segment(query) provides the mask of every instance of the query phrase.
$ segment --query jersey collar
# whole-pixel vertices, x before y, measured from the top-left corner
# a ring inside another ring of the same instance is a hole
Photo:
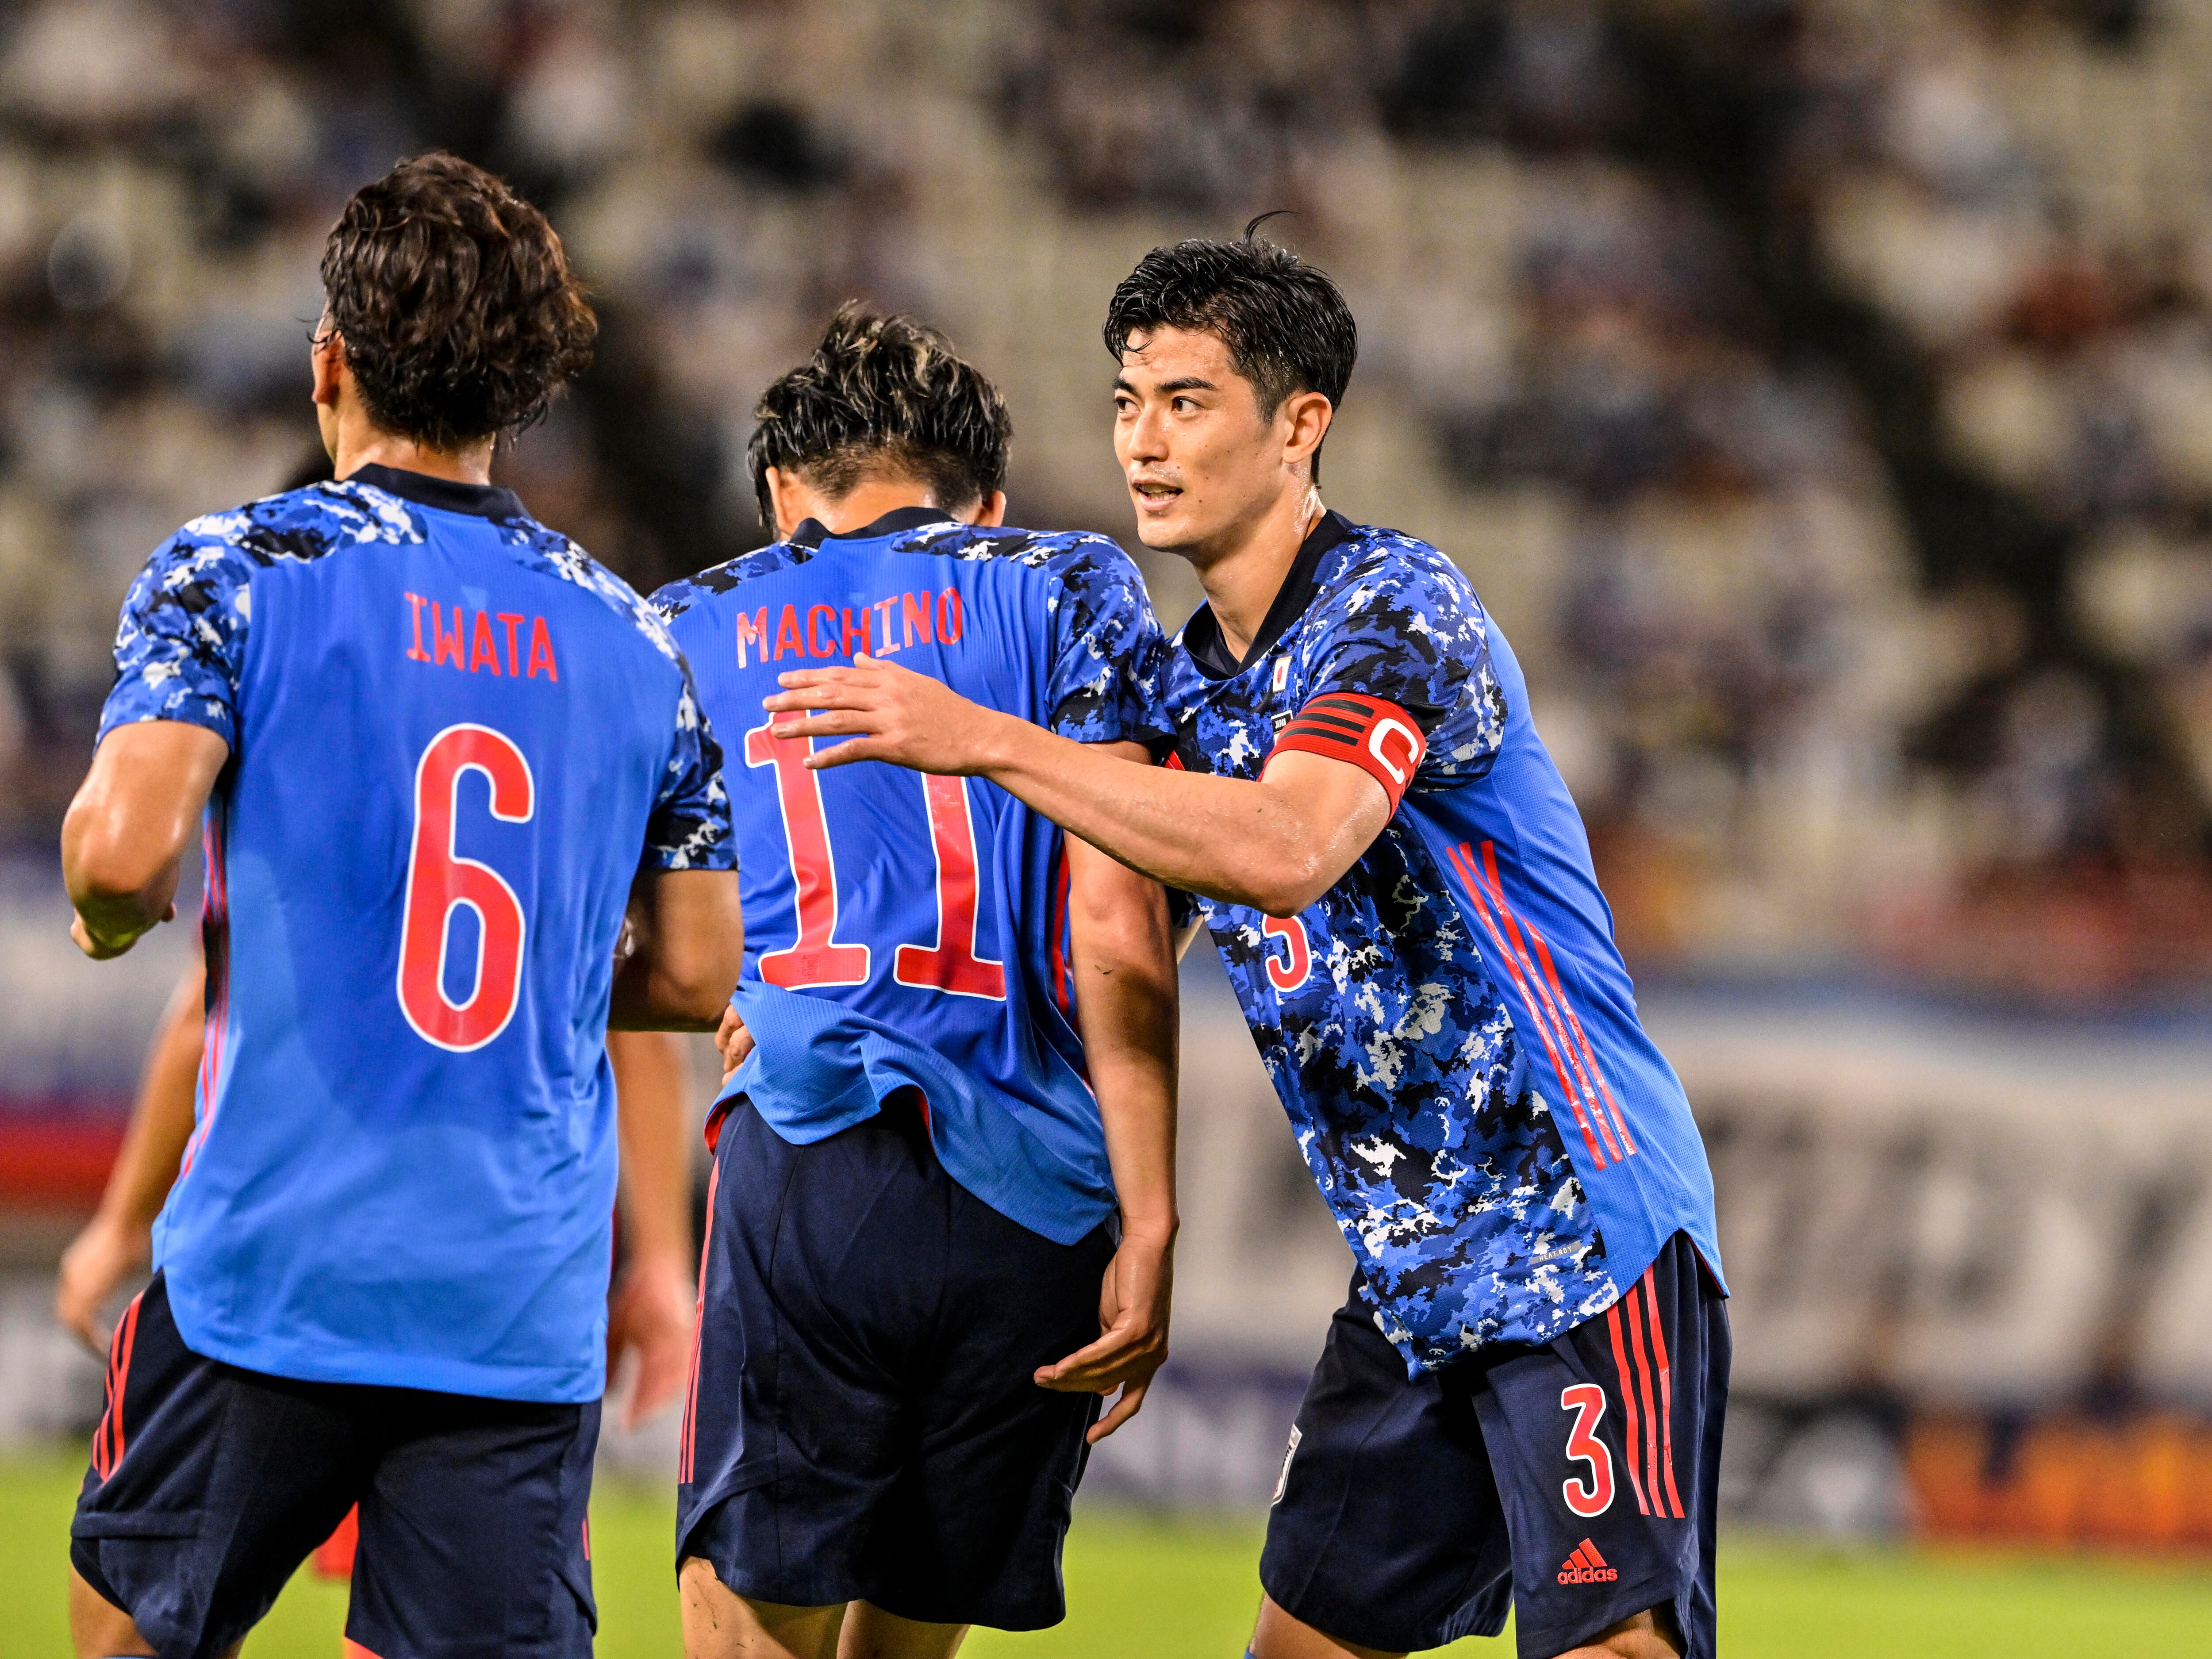
[[[358,467],[342,482],[364,483],[427,507],[499,520],[528,517],[521,501],[511,491],[497,486],[469,484],[373,463]]]
[[[1234,677],[1265,657],[1310,605],[1317,591],[1316,574],[1324,555],[1352,534],[1355,526],[1340,513],[1330,509],[1305,538],[1249,651],[1240,661],[1230,658],[1210,604],[1202,605],[1186,623],[1182,636],[1185,649],[1203,674],[1215,680]]]
[[[789,539],[792,545],[817,549],[827,539],[850,540],[874,539],[939,523],[957,523],[953,515],[937,507],[915,506],[894,508],[861,529],[832,534],[819,521],[810,517],[801,522]]]

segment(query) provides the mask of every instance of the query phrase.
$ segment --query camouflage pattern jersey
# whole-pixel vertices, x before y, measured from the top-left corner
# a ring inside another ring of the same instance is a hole
[[[1304,749],[1361,763],[1396,802],[1387,827],[1341,880],[1295,918],[1207,900],[1205,918],[1307,1162],[1353,1253],[1362,1292],[1414,1375],[1495,1343],[1546,1343],[1612,1305],[1680,1229],[1719,1273],[1710,1172],[1680,1084],[1642,1029],[1577,812],[1533,726],[1520,667],[1458,568],[1427,543],[1328,514],[1309,536],[1246,658],[1229,661],[1210,610],[1196,613],[1170,647],[1164,701],[1174,729],[1170,765],[1254,780],[1279,746]]]

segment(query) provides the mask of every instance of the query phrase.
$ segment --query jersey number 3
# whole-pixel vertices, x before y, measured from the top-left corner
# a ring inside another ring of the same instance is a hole
[[[456,724],[438,733],[421,756],[415,781],[415,825],[405,890],[398,985],[399,1005],[410,1026],[428,1043],[454,1053],[468,1053],[489,1044],[505,1029],[518,1006],[526,926],[520,904],[507,882],[487,864],[459,856],[455,844],[458,795],[464,774],[479,772],[489,785],[491,817],[506,823],[526,823],[534,814],[534,781],[527,762],[511,738],[481,725]],[[458,1004],[447,994],[446,984],[454,911],[464,907],[475,913],[477,935],[473,988]]]
[[[763,981],[787,989],[860,985],[871,975],[871,947],[833,942],[839,913],[836,867],[818,774],[804,766],[812,738],[775,738],[765,725],[746,732],[744,756],[749,769],[772,765],[795,884],[799,938],[792,946],[763,953],[757,963]],[[1004,963],[978,957],[978,859],[971,808],[963,778],[926,775],[921,778],[936,869],[938,940],[934,945],[901,944],[894,955],[894,977],[900,984],[1002,1001],[1006,995]]]
[[[1566,1444],[1567,1459],[1588,1464],[1589,1480],[1572,1475],[1562,1483],[1563,1497],[1569,1509],[1580,1518],[1594,1518],[1609,1509],[1614,1496],[1614,1480],[1608,1447],[1595,1433],[1607,1407],[1603,1389],[1595,1383],[1579,1383],[1563,1389],[1560,1398],[1561,1409],[1575,1413]]]

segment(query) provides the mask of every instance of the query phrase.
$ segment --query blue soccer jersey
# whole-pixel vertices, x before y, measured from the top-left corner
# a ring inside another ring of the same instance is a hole
[[[1361,766],[1382,784],[1395,811],[1383,832],[1340,881],[1296,917],[1208,901],[1206,920],[1303,1152],[1352,1250],[1382,1328],[1418,1373],[1492,1342],[1547,1342],[1613,1304],[1677,1231],[1686,1231],[1718,1273],[1710,1170],[1680,1081],[1642,1029],[1577,811],[1535,731],[1518,664],[1461,572],[1433,546],[1330,514],[1308,538],[1245,659],[1227,661],[1211,611],[1199,611],[1169,651],[1165,703],[1175,729],[1172,763],[1227,776],[1257,779],[1277,750],[1305,750]]]
[[[759,1046],[732,1082],[786,1140],[804,1146],[862,1121],[898,1088],[921,1089],[939,1158],[952,1178],[1007,1218],[1062,1243],[1082,1239],[1115,1206],[1097,1105],[1085,1081],[1066,963],[1066,870],[1060,830],[985,780],[932,777],[876,762],[813,773],[802,764],[812,739],[775,739],[761,703],[789,669],[842,664],[865,652],[939,678],[968,697],[1085,742],[1147,741],[1165,732],[1152,705],[1163,642],[1135,566],[1115,544],[1097,536],[965,527],[934,510],[909,507],[850,534],[829,538],[818,525],[654,596],[696,672],[703,707],[725,733],[748,933],[738,1006]]]
[[[641,870],[728,869],[734,857],[718,751],[665,626],[624,583],[528,516],[513,495],[369,465],[349,477],[193,521],[159,549],[126,599],[102,732],[140,720],[182,720],[215,731],[231,748],[205,817],[208,1018],[193,1139],[154,1236],[178,1323],[191,1351],[266,1374],[556,1403],[596,1400],[604,1391],[605,1309],[617,1169],[613,1085],[603,1045],[613,963],[631,883]]]

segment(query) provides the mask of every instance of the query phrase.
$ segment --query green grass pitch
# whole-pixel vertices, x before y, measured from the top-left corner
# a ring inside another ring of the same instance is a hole
[[[2212,1646],[2212,1564],[2150,1563],[1948,1551],[1870,1551],[1837,1554],[1740,1538],[1723,1545],[1722,1652],[1730,1659],[1814,1659],[1881,1654],[1887,1659],[2080,1659],[2082,1656],[2197,1653]],[[1149,1522],[1127,1515],[1097,1511],[1080,1516],[1066,1556],[1071,1619],[1056,1631],[1024,1636],[979,1632],[963,1651],[982,1659],[1231,1659],[1241,1651],[1256,1599],[1256,1525]],[[61,1659],[68,1654],[64,1607],[67,1522],[83,1459],[58,1456],[0,1463],[0,1659]],[[602,1613],[600,1659],[668,1659],[680,1651],[667,1550],[672,1525],[669,1498],[654,1491],[607,1485],[593,1506],[594,1567]],[[302,1576],[246,1646],[246,1659],[338,1659],[345,1589]],[[1456,1644],[1454,1659],[1511,1658],[1510,1639]]]

